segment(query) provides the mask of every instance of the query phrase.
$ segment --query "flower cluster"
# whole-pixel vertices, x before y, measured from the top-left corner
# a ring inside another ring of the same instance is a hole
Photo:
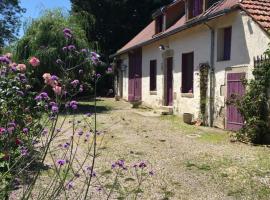
[[[52,75],[49,73],[44,73],[43,76],[44,82],[47,86],[48,85],[52,87],[52,89],[56,95],[61,95],[62,93],[62,88],[59,83],[59,78],[57,76],[53,75]]]

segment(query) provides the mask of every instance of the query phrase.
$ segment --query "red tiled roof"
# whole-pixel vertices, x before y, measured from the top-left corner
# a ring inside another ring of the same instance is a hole
[[[260,26],[266,30],[270,30],[270,0],[241,0],[243,1],[235,0],[226,0],[222,1],[205,12],[205,14],[196,19],[199,19],[208,15],[213,15],[216,13],[221,12],[225,10],[229,10],[238,6],[246,11],[254,20],[258,22]],[[147,42],[151,42],[160,38],[166,37],[166,35],[177,30],[182,28],[186,24],[186,20],[185,15],[181,18],[173,25],[165,31],[155,36],[155,21],[153,21],[143,30],[130,41],[123,47],[117,51],[117,54],[120,54],[129,50],[130,49],[141,46]]]
[[[270,0],[242,0],[242,2],[240,3],[243,9],[247,11],[248,14],[256,21],[266,30],[269,30],[270,28]]]

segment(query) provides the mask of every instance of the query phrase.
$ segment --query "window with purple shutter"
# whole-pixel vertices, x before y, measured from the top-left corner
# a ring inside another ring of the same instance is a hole
[[[191,53],[182,54],[182,88],[181,92],[184,93],[193,93],[193,85],[194,67],[194,54],[193,52]]]
[[[191,19],[199,15],[203,12],[203,0],[189,0],[188,3],[188,18]]]
[[[231,49],[232,31],[232,27],[228,27],[224,28],[218,29],[217,42],[217,60],[219,61],[223,61],[230,60],[231,58]]]
[[[232,27],[226,27],[228,28],[224,28],[224,51],[223,60],[230,60],[231,52],[231,39],[232,31]]]
[[[155,60],[151,60],[150,63],[150,91],[156,91],[157,87],[156,89],[156,84],[157,68],[157,61]]]
[[[156,26],[156,34],[157,34],[163,31],[163,15],[158,16],[155,20]]]

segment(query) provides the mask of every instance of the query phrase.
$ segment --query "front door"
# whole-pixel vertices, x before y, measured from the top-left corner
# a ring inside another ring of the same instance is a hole
[[[140,101],[141,99],[141,89],[142,65],[142,52],[140,48],[129,53],[129,81],[128,88],[129,92],[128,99],[130,101]]]
[[[172,106],[173,104],[173,59],[174,58],[171,57],[167,58],[166,73],[165,71],[166,76],[165,81],[166,81],[165,88],[166,92],[165,90],[165,105],[168,106]]]
[[[227,75],[227,98],[228,100],[237,98],[241,98],[244,94],[245,92],[245,88],[243,84],[241,79],[245,78],[245,73],[231,73]],[[226,126],[227,130],[236,131],[240,130],[243,126],[244,122],[243,118],[235,105],[229,104],[227,106],[227,124]]]

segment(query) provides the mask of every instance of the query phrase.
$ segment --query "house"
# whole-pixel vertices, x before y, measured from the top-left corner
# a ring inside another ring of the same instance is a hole
[[[172,3],[157,10],[153,15],[153,21],[115,54],[117,95],[128,101],[140,101],[152,107],[171,108],[175,114],[180,115],[184,113],[191,113],[195,119],[203,118],[206,124],[230,130],[238,130],[243,124],[243,119],[235,107],[226,103],[232,95],[242,96],[246,90],[241,81],[244,76],[248,79],[252,78],[252,69],[254,65],[254,57],[263,54],[268,47],[270,40],[270,0],[223,0],[219,1],[213,0],[177,0]]]

